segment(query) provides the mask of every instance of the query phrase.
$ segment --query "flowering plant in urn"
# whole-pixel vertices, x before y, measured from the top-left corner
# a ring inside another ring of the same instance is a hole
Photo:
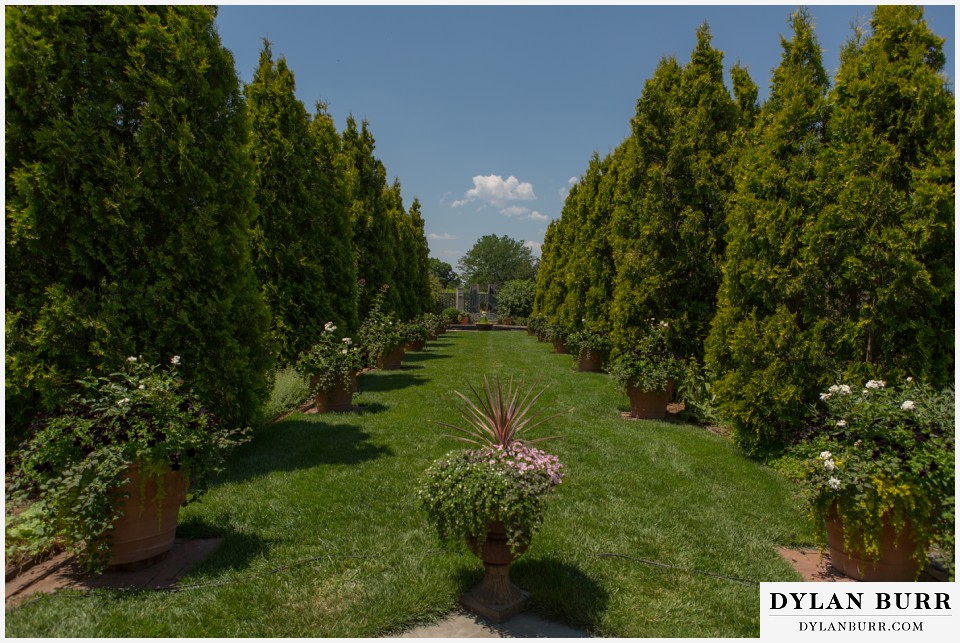
[[[472,537],[482,543],[487,536],[489,523],[503,522],[510,547],[515,551],[528,546],[543,517],[546,502],[554,488],[563,481],[564,467],[555,456],[536,448],[533,444],[552,438],[524,439],[525,433],[551,418],[541,419],[541,413],[531,411],[543,391],[534,394],[534,389],[523,390],[522,385],[511,382],[505,386],[498,380],[492,386],[486,378],[480,392],[472,387],[477,403],[456,391],[463,404],[458,409],[467,423],[466,427],[440,423],[459,432],[457,438],[475,445],[473,449],[453,451],[432,464],[425,473],[418,492],[420,502],[443,542],[454,543]]]
[[[327,322],[324,327],[324,331],[317,343],[307,351],[301,355],[297,363],[297,370],[307,377],[311,377],[312,394],[316,395],[319,390],[325,390],[340,386],[350,386],[353,377],[362,365],[361,353],[351,337],[340,337],[336,334],[337,328],[332,322]]]
[[[876,560],[880,554],[880,535],[889,524],[897,536],[909,528],[914,546],[913,557],[920,567],[924,564],[930,547],[939,540],[948,567],[952,568],[955,478],[954,392],[952,387],[939,391],[908,378],[900,386],[893,386],[882,380],[870,380],[862,385],[839,383],[830,387],[820,395],[821,406],[813,438],[793,448],[793,455],[804,457],[801,478],[803,496],[817,526],[837,517],[842,523],[846,551],[860,551],[869,560]]]

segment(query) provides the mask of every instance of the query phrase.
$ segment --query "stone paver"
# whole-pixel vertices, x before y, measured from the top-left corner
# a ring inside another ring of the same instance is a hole
[[[402,634],[397,638],[582,638],[591,637],[588,633],[554,622],[548,621],[530,612],[521,613],[503,624],[498,625],[489,623],[481,618],[458,610],[437,623],[431,625],[421,626]]]

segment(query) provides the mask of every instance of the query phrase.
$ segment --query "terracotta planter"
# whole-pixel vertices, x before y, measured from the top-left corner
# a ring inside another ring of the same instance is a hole
[[[472,322],[469,315],[462,315],[461,318],[461,325],[468,325]]]
[[[513,321],[512,318],[508,317],[504,317],[500,322],[504,325],[513,325]]]
[[[531,330],[528,326],[526,329],[526,334],[529,336],[534,336],[535,334],[532,329]]]
[[[479,331],[489,331],[493,330],[493,324],[488,323],[484,324],[482,323],[478,323],[475,328]]]
[[[557,340],[553,340],[554,352],[560,354],[570,354],[566,347],[564,342]]]
[[[425,342],[423,339],[419,339],[412,342],[409,342],[406,346],[406,350],[413,352],[419,352],[424,350]]]
[[[401,346],[395,348],[389,352],[381,354],[378,360],[378,368],[382,370],[396,370],[401,368],[402,364],[402,360],[404,353],[404,348]]]
[[[175,537],[180,505],[185,501],[187,489],[186,481],[180,472],[167,469],[160,480],[153,474],[148,475],[141,495],[140,468],[135,462],[129,469],[129,481],[117,490],[130,496],[119,504],[117,517],[106,536],[110,544],[109,566],[113,567],[148,561],[165,553],[172,548]]]
[[[602,366],[606,355],[602,352],[589,349],[581,349],[578,358],[577,368],[581,372],[602,372]]]
[[[915,580],[918,572],[918,563],[913,559],[916,543],[909,524],[905,524],[898,537],[891,522],[884,518],[879,543],[880,555],[877,561],[869,560],[858,548],[848,552],[844,540],[844,532],[842,519],[833,507],[826,521],[828,549],[831,563],[837,570],[851,578],[863,581],[898,582],[910,582]]]
[[[675,379],[670,379],[665,389],[658,391],[647,391],[637,387],[627,387],[627,394],[630,400],[631,411],[630,416],[637,419],[662,419],[666,416],[668,403],[672,395],[675,383]]]
[[[486,539],[481,547],[473,537],[468,538],[468,544],[472,552],[482,560],[485,568],[485,575],[481,582],[461,597],[461,604],[469,610],[495,623],[503,623],[525,609],[529,602],[529,594],[513,585],[509,579],[509,565],[520,555],[526,551],[527,547],[521,547],[515,554],[507,543],[506,529],[501,521],[490,522]]]
[[[356,390],[356,374],[352,372],[350,384],[336,386],[326,389],[318,390],[314,399],[317,413],[340,412],[349,411],[353,410],[352,403],[352,398],[353,394]],[[317,385],[316,376],[312,382],[313,389],[316,390]]]

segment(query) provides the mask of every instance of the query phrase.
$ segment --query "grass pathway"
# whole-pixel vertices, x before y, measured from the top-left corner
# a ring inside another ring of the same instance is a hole
[[[549,387],[540,404],[551,410],[574,409],[541,430],[563,438],[543,445],[568,465],[568,473],[529,552],[513,566],[512,580],[532,593],[539,614],[600,635],[624,637],[747,637],[759,635],[759,586],[748,581],[800,580],[775,552],[776,545],[808,544],[811,536],[792,496],[792,486],[771,470],[746,460],[723,439],[695,426],[620,419],[628,401],[603,374],[575,373],[571,359],[519,332],[447,333],[424,353],[407,355],[403,371],[371,372],[360,378],[362,413],[319,416],[296,414],[258,431],[254,441],[240,449],[207,497],[182,511],[179,535],[225,537],[221,548],[180,582],[201,587],[175,592],[105,592],[47,597],[6,613],[7,636],[149,636],[352,637],[391,634],[438,619],[455,607],[459,594],[480,580],[483,565],[466,551],[442,552],[415,501],[415,481],[432,460],[460,446],[431,420],[455,421],[451,394],[486,375],[536,380]]]

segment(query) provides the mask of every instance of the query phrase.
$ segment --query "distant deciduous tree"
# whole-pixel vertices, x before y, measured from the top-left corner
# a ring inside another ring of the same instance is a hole
[[[489,284],[499,285],[514,279],[534,279],[536,272],[536,264],[529,247],[525,246],[522,241],[515,240],[505,235],[500,237],[491,234],[481,237],[461,259],[458,268],[466,284],[476,283],[485,288]]]

